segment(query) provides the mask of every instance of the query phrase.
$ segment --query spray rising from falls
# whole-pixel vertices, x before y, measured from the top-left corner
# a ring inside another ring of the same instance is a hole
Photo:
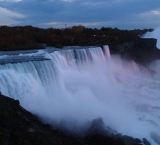
[[[160,49],[160,41],[159,36],[160,32],[160,28],[158,28],[152,31],[153,32],[148,32],[144,34],[143,38],[153,38],[157,39],[157,48]]]
[[[160,85],[160,81],[153,78],[150,78],[142,72],[134,62],[124,62],[119,57],[111,56],[110,55],[108,46],[105,46],[103,50],[99,47],[82,49],[68,49],[49,53],[45,52],[45,57],[51,60],[39,61],[34,61],[11,64],[0,65],[0,89],[3,94],[19,100],[22,106],[33,113],[41,117],[45,122],[53,124],[63,124],[66,128],[71,130],[77,128],[77,130],[81,128],[83,124],[96,118],[101,117],[107,126],[109,126],[117,131],[117,132],[139,138],[147,138],[152,143],[154,143],[150,136],[152,132],[160,135],[160,90],[159,92]]]

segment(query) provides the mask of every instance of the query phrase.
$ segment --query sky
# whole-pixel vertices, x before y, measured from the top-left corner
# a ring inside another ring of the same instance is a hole
[[[155,28],[160,27],[160,0],[0,0],[0,25],[19,26],[31,25],[33,26],[45,28],[53,27],[54,28],[60,28],[71,27],[75,25],[82,25],[86,27],[97,28],[106,27],[110,27],[114,28],[116,27],[120,29],[134,29]]]

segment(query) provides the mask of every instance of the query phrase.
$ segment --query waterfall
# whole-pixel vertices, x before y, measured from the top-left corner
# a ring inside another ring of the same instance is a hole
[[[21,106],[42,118],[45,122],[53,124],[59,124],[64,123],[66,128],[73,129],[75,126],[80,128],[86,122],[99,117],[102,117],[106,125],[116,130],[117,132],[139,138],[147,138],[150,142],[154,144],[154,142],[150,136],[151,132],[159,134],[160,130],[160,90],[159,92],[160,84],[159,80],[152,78],[145,72],[141,72],[140,67],[133,62],[126,62],[117,56],[110,56],[108,45],[103,48],[97,47],[83,48],[75,49],[75,48],[58,51],[44,50],[42,55],[48,60],[40,61],[34,61],[11,63],[0,65],[0,89],[1,93],[12,98],[17,99],[20,101]]]

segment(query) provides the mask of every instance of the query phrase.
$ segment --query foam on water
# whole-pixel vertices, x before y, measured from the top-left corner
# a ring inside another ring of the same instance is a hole
[[[147,138],[152,144],[156,143],[150,138],[150,133],[154,132],[160,135],[160,81],[155,78],[150,77],[146,72],[142,72],[138,65],[133,62],[124,62],[119,57],[110,55],[108,46],[105,46],[103,50],[99,47],[84,49],[70,49],[51,52],[53,53],[45,53],[45,57],[51,59],[44,61],[35,61],[11,64],[0,65],[0,89],[3,94],[16,99],[20,100],[20,104],[25,108],[35,114],[39,115],[45,122],[53,124],[63,124],[67,129],[71,130],[76,128],[78,130],[87,122],[99,117],[102,117],[106,125],[116,130],[117,132],[139,138]]]

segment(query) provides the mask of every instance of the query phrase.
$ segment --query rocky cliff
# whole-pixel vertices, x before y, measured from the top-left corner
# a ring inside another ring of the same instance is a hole
[[[160,59],[160,50],[156,47],[157,39],[149,38],[142,38],[136,41],[126,42],[122,44],[118,45],[110,45],[110,48],[113,54],[115,53],[119,54],[125,59],[131,59],[138,63],[145,65],[147,65],[154,60],[159,59]]]

